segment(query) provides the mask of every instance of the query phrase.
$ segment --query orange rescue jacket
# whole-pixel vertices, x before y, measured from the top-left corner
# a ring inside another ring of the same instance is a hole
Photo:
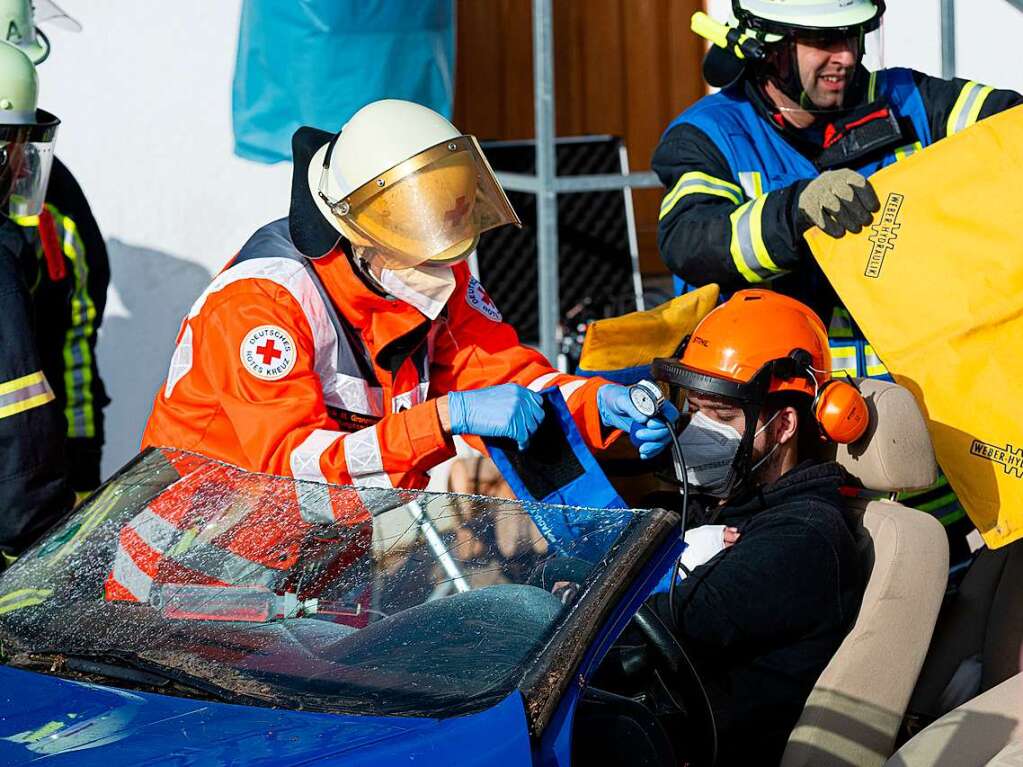
[[[453,443],[442,431],[434,399],[449,392],[514,382],[535,390],[559,385],[589,447],[603,449],[619,434],[601,426],[595,392],[607,381],[568,376],[555,371],[539,352],[523,346],[464,263],[455,267],[457,285],[443,313],[433,322],[409,304],[376,293],[356,274],[342,246],[322,259],[310,261],[292,244],[286,218],[261,228],[201,295],[182,324],[167,378],[158,395],[143,437],[143,446],[171,446],[191,450],[251,470],[304,479],[362,486],[422,488],[428,483],[425,471],[453,455]]]

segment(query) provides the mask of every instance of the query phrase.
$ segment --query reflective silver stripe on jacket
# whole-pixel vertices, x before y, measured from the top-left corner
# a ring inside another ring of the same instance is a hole
[[[186,319],[180,339],[173,353],[165,385],[164,396],[168,398],[172,396],[173,391],[178,382],[191,370],[193,363],[193,356],[192,327]]]
[[[558,377],[559,373],[555,371],[555,372],[546,373],[538,377],[528,384],[526,388],[532,391],[537,392],[541,391],[547,387],[551,381]]]
[[[346,464],[354,485],[373,487],[391,487],[392,483],[384,468],[376,427],[372,426],[360,430],[346,436],[343,443]]]
[[[118,545],[111,573],[113,580],[127,590],[136,600],[143,602],[149,599],[153,581],[151,577],[142,571],[124,548]]]
[[[136,533],[145,544],[162,556],[181,565],[215,579],[230,583],[245,583],[271,586],[276,583],[281,571],[261,565],[227,549],[192,538],[186,542],[187,533],[149,509],[145,509],[128,523],[128,527]]]
[[[331,523],[334,519],[328,488],[324,485],[326,478],[322,471],[320,460],[323,453],[343,435],[339,432],[327,430],[315,430],[297,447],[292,451],[289,462],[292,474],[299,482],[294,483],[301,518],[310,524]]]
[[[310,524],[329,524],[335,521],[331,501],[329,489],[327,485],[306,481],[301,481],[294,483],[300,514],[303,520]]]
[[[302,443],[292,450],[289,460],[289,464],[292,474],[296,479],[320,482],[327,482],[326,478],[322,471],[320,460],[322,455],[333,443],[344,435],[339,431],[317,429],[312,432]]]
[[[138,514],[128,523],[127,527],[135,532],[142,541],[153,550],[161,554],[165,553],[176,541],[183,534],[180,530],[167,520],[147,508]]]

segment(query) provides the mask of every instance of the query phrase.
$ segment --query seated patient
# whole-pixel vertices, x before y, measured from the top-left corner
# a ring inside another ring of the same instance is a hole
[[[825,438],[849,443],[864,433],[868,419],[865,403],[851,384],[830,380],[831,361],[825,329],[820,319],[802,303],[770,291],[746,289],[709,314],[695,330],[680,360],[655,360],[654,374],[686,400],[690,420],[679,436],[690,486],[706,520],[737,529],[726,547],[679,582],[673,597],[661,593],[651,600],[657,612],[676,632],[707,689],[718,729],[721,764],[777,764],[810,690],[855,620],[865,583],[839,489],[849,478],[839,465],[814,458]]]

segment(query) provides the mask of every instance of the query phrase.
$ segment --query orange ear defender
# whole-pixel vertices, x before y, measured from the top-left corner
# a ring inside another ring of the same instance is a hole
[[[823,433],[829,440],[842,444],[853,443],[865,433],[869,425],[869,412],[863,396],[852,383],[836,379],[829,379],[820,389],[813,403],[812,411]]]
[[[869,425],[869,413],[865,400],[851,378],[841,379],[830,378],[819,383],[810,408],[824,436],[831,441],[842,444],[853,443],[863,435]],[[810,382],[816,382],[815,369],[812,356],[806,349],[794,349],[785,360],[779,360],[774,366],[790,376],[794,373],[789,365],[801,368]]]

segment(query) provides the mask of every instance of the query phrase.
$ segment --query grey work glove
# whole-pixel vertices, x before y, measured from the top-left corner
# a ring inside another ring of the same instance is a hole
[[[840,169],[825,172],[809,183],[798,197],[799,219],[804,231],[812,226],[816,226],[835,239],[841,237],[847,232],[855,234],[872,221],[872,214],[880,209],[880,203],[870,182],[859,173],[848,169]]]

